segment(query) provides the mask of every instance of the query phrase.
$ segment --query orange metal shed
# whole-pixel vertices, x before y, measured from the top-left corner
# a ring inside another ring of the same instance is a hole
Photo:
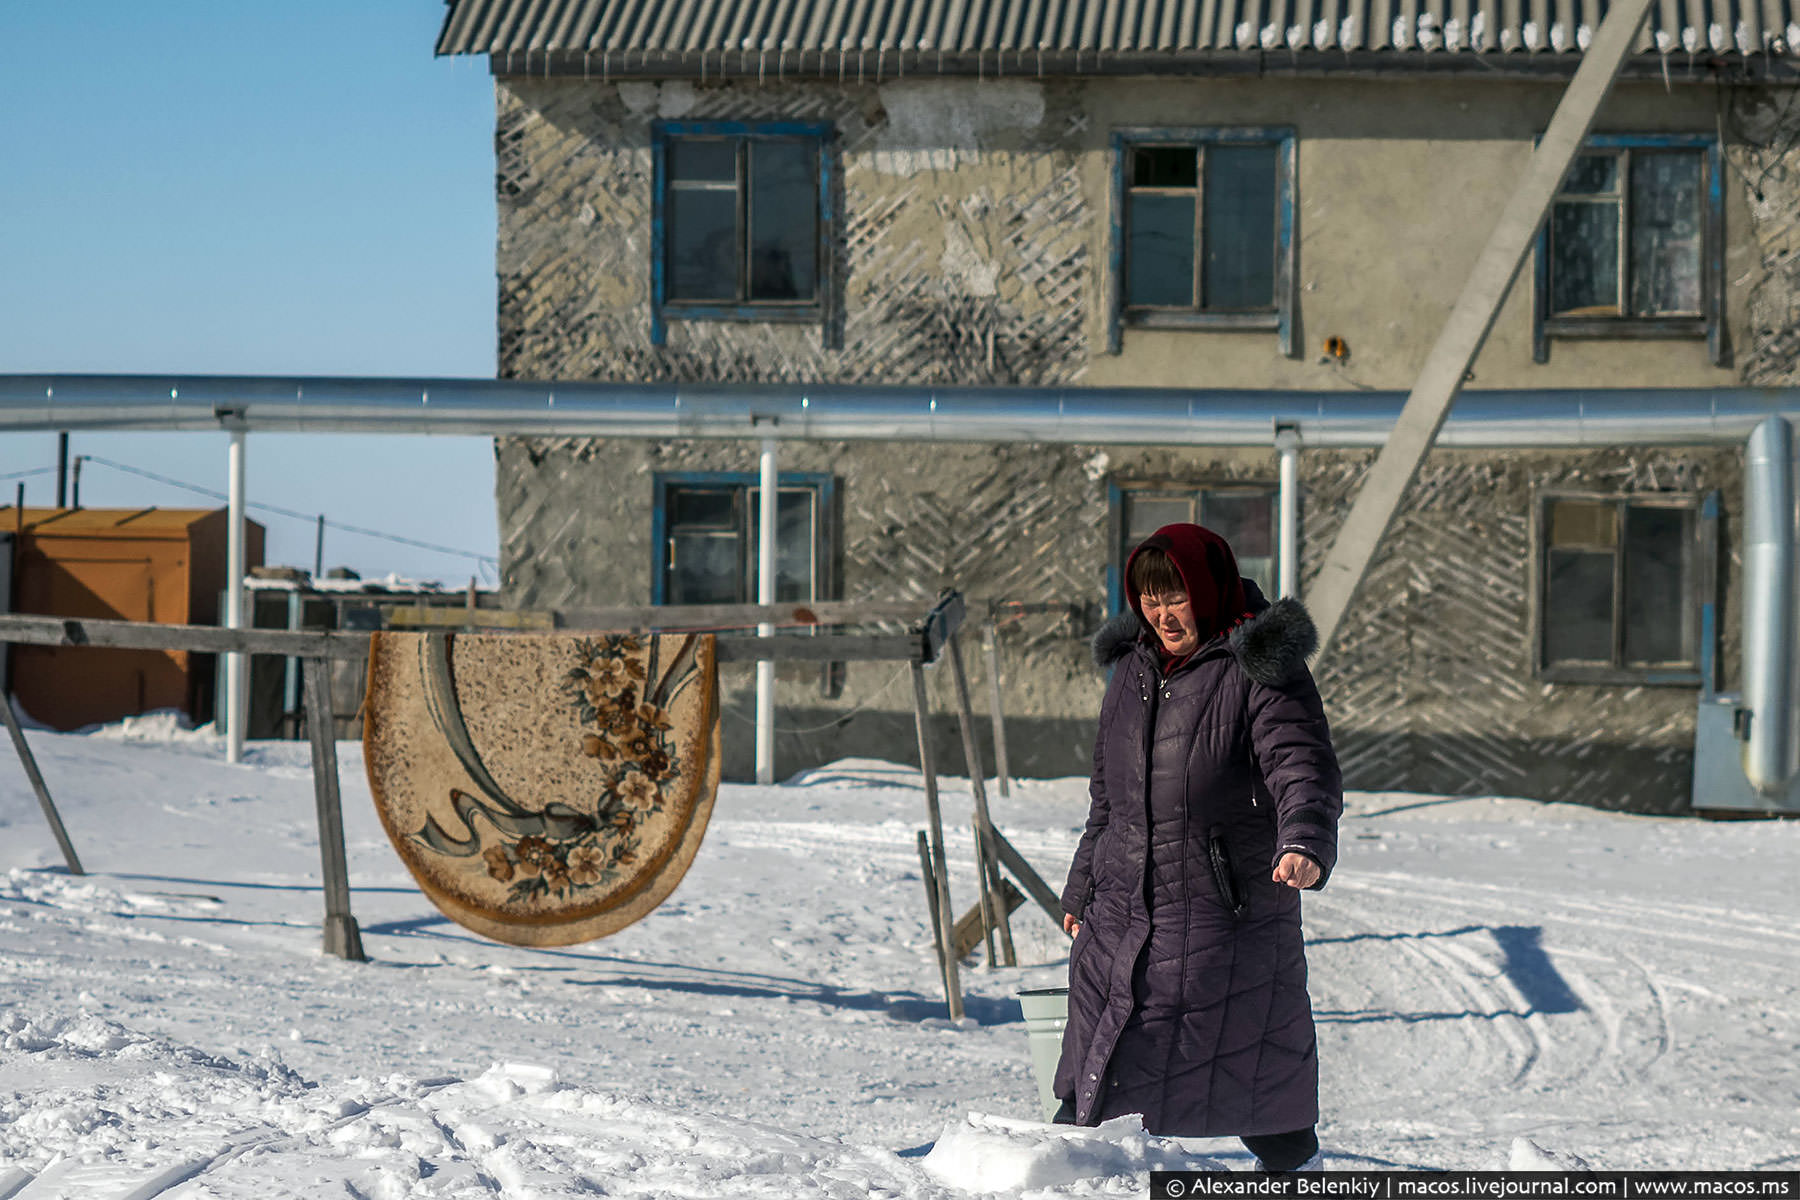
[[[228,513],[223,509],[88,509],[20,508],[0,507],[0,528],[14,531],[13,612],[202,625],[218,624],[220,594],[226,584]],[[179,709],[198,721],[211,718],[214,656],[178,652],[132,651],[100,648],[14,646],[11,661],[12,690],[24,712],[44,724],[63,731],[162,708]],[[246,522],[246,570],[263,562],[265,530],[256,522]]]

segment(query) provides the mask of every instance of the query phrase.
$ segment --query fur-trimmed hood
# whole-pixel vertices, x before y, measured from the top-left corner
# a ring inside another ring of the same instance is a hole
[[[1242,582],[1253,615],[1226,634],[1226,647],[1252,681],[1274,687],[1292,679],[1318,647],[1318,631],[1302,602],[1289,596],[1270,604],[1253,581]],[[1093,661],[1097,669],[1104,673],[1141,641],[1149,646],[1152,636],[1136,612],[1128,608],[1111,618],[1094,634],[1091,643]]]

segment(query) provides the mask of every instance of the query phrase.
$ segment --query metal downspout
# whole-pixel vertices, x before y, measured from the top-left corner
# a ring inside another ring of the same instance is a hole
[[[1796,517],[1796,480],[1800,472],[1792,426],[1781,417],[1771,417],[1758,425],[1747,441],[1745,453],[1745,503],[1742,701],[1750,720],[1742,751],[1745,776],[1755,789],[1767,795],[1783,790],[1796,771],[1799,746],[1795,735],[1796,535],[1800,530]]]
[[[1276,431],[1275,444],[1279,454],[1279,499],[1277,560],[1278,564],[1277,598],[1297,597],[1299,592],[1299,563],[1298,540],[1299,505],[1298,458],[1300,443],[1299,429],[1292,425],[1279,425]]]

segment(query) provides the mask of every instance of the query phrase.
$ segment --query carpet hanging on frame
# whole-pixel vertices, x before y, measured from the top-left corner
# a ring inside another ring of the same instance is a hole
[[[371,640],[364,734],[365,765],[378,814],[399,855],[427,897],[449,918],[484,936],[516,945],[556,947],[606,936],[644,916],[675,890],[699,849],[721,776],[715,647],[711,635],[504,635],[377,632]]]

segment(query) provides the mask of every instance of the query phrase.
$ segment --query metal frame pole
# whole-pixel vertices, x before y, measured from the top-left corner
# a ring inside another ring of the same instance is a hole
[[[764,438],[761,449],[760,506],[758,529],[758,604],[774,605],[776,593],[776,558],[779,476],[777,439]],[[774,783],[774,747],[775,662],[765,659],[757,663],[757,692],[755,774],[758,784]],[[773,624],[758,625],[759,637],[773,636]]]
[[[304,658],[302,668],[306,705],[306,719],[311,750],[318,821],[325,911],[323,934],[323,952],[352,961],[366,961],[357,923],[352,914],[339,789],[339,780],[329,682],[329,662],[325,658]]]
[[[1650,8],[1650,0],[1617,0],[1606,14],[1447,319],[1374,466],[1370,470],[1311,589],[1309,606],[1318,627],[1321,655],[1326,654],[1380,544],[1429,451],[1493,325],[1561,183],[1588,134]]]
[[[85,874],[82,865],[65,829],[12,707],[11,696],[0,694],[0,719],[3,719],[24,769],[71,874],[79,876]]]
[[[930,704],[922,664],[915,660],[910,667],[915,707],[915,718],[928,815],[932,865],[937,891],[937,901],[934,912],[937,924],[935,935],[940,952],[940,967],[945,984],[948,1013],[951,1020],[960,1020],[965,1013],[960,984],[960,965],[955,952],[954,911],[952,906],[934,756],[929,729]]]
[[[228,504],[228,539],[226,605],[226,626],[231,629],[244,628],[245,604],[244,580],[246,553],[245,503],[246,435],[241,428],[230,433]],[[226,761],[234,764],[242,761],[246,732],[249,658],[241,653],[227,654],[225,676],[226,688],[225,707]]]

